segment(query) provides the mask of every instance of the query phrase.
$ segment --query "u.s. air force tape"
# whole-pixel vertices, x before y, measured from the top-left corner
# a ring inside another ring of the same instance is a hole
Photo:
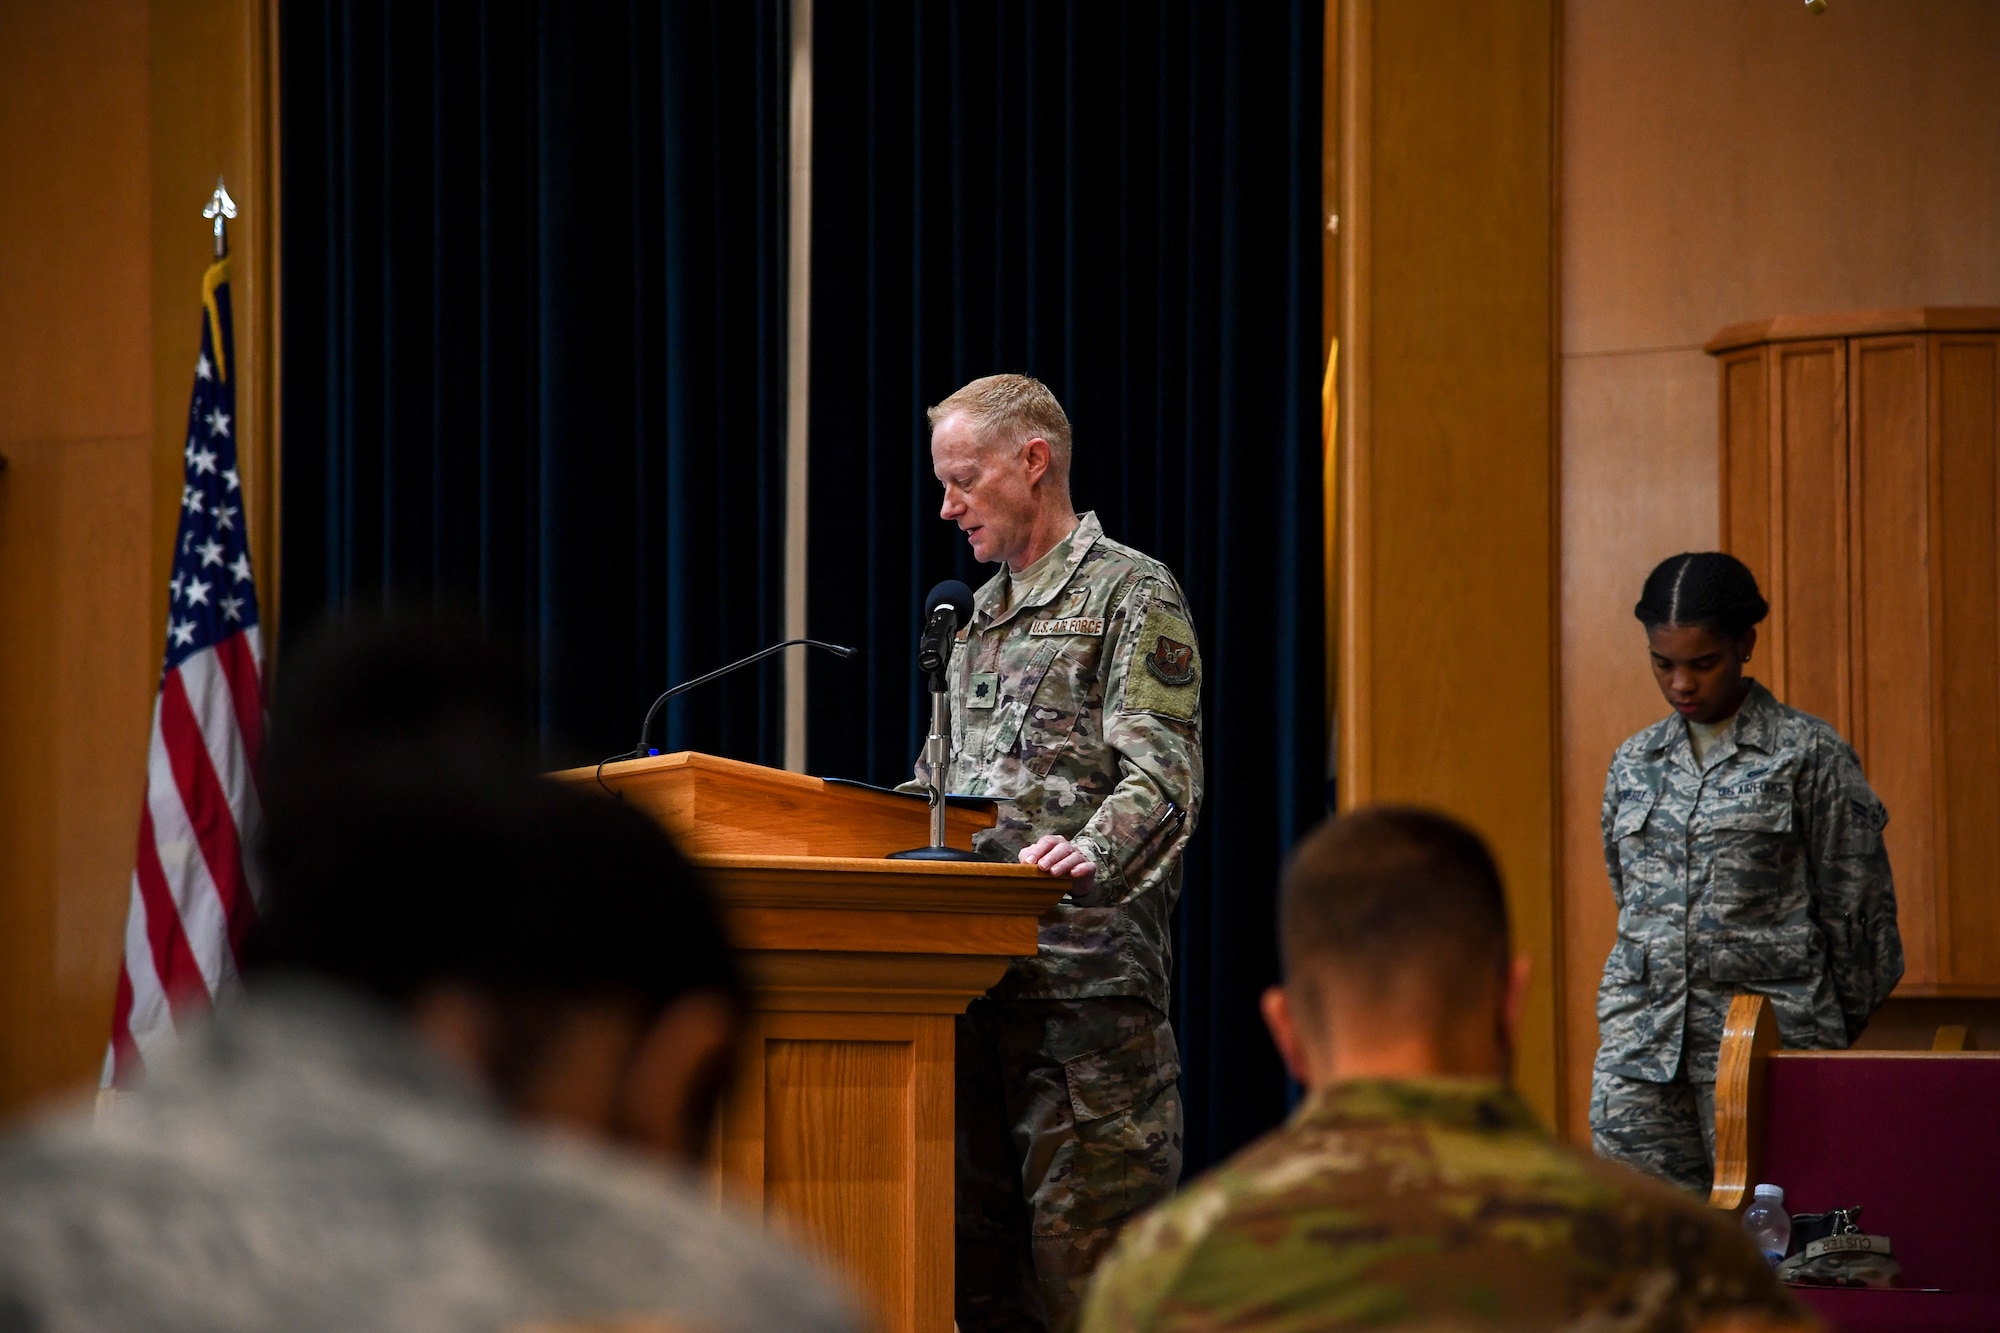
[[[1103,634],[1105,621],[1101,618],[1087,617],[1061,619],[1048,619],[1031,622],[1027,633],[1033,637],[1078,635],[1094,636]]]

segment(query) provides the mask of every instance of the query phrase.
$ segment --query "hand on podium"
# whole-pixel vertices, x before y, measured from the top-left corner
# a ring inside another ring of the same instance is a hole
[[[1057,835],[1047,835],[1021,851],[1019,858],[1022,863],[1035,865],[1051,875],[1089,881],[1094,876],[1098,868],[1084,850],[1068,840]]]

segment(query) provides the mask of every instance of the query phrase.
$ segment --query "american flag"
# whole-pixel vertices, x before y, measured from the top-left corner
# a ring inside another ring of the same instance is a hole
[[[102,1077],[105,1087],[127,1086],[152,1059],[174,1043],[176,1030],[237,985],[237,952],[256,916],[258,885],[248,849],[260,818],[258,778],[263,733],[263,652],[246,533],[235,435],[234,358],[227,260],[213,263],[204,276],[201,349],[194,373],[162,677],[152,720],[147,776],[112,1036]]]

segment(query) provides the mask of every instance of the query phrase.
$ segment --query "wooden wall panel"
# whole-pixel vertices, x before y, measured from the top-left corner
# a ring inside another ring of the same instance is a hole
[[[1859,338],[1848,344],[1848,398],[1852,428],[1852,585],[1854,589],[1854,722],[1847,733],[1877,794],[1893,814],[1885,837],[1895,878],[1907,983],[1926,986],[1937,978],[1936,888],[1932,882],[1932,770],[1930,766],[1930,688],[1930,611],[1930,449],[1924,423],[1928,350],[1921,337]]]
[[[1992,775],[2000,754],[2000,483],[2000,307],[1960,307],[1787,316],[1735,327],[1709,343],[1720,349],[1745,336],[1772,337],[1770,448],[1781,457],[1783,483],[1773,497],[1777,571],[1770,624],[1790,671],[1784,698],[1832,721],[1853,745],[1891,817],[1886,839],[1894,870],[1906,968],[1896,999],[1903,1006],[1921,997],[2000,995],[2000,902],[1990,890],[2000,875],[2000,805]],[[1828,399],[1846,367],[1846,390],[1838,412]],[[1841,608],[1825,606],[1825,589],[1845,586]],[[1756,460],[1724,445],[1725,466]],[[1889,1012],[1882,1021],[1894,1028],[1906,1018]],[[1727,422],[1728,365],[1722,367]]]
[[[1773,492],[1773,530],[1778,536],[1771,582],[1778,595],[1770,599],[1778,609],[1764,635],[1769,684],[1782,700],[1828,721],[1845,735],[1848,730],[1848,540],[1846,346],[1840,341],[1780,345],[1772,351],[1772,431],[1779,482]]]
[[[1344,0],[1340,6],[1342,126],[1341,295],[1342,607],[1338,778],[1343,805],[1370,800],[1420,801],[1466,819],[1491,841],[1507,881],[1518,943],[1536,965],[1516,1070],[1524,1095],[1553,1123],[1556,1113],[1555,722],[1556,479],[1553,322],[1555,5],[1552,0]]]
[[[0,1115],[95,1078],[108,1038],[144,777],[147,730],[164,634],[168,550],[179,505],[182,433],[199,331],[199,280],[211,251],[199,210],[222,169],[245,212],[236,229],[239,402],[253,557],[268,608],[273,484],[275,170],[273,29],[276,0],[202,0],[158,12],[145,0],[76,0],[72,3],[0,5],[0,311],[0,451],[12,464],[0,474],[0,994]]]
[[[1872,785],[1893,815],[1885,836],[1901,904],[1900,925],[1906,956],[1906,984],[1931,984],[1937,977],[1933,868],[1930,693],[1931,627],[1928,552],[1929,468],[1925,422],[1927,346],[1921,335],[1852,340],[1849,345],[1852,624],[1855,673],[1852,723],[1848,733]]]
[[[148,438],[152,408],[149,382],[147,8],[130,0],[82,0],[65,5],[0,5],[0,312],[0,452],[9,462],[0,475],[0,1116],[93,1074],[106,1046],[136,825],[156,636],[148,627]]]
[[[1593,1001],[1616,926],[1601,844],[1599,804],[1611,755],[1625,737],[1660,720],[1666,710],[1649,668],[1645,635],[1633,613],[1645,576],[1664,554],[1715,547],[1717,506],[1715,369],[1705,357],[1645,353],[1619,358],[1576,358],[1566,362],[1563,384],[1562,529],[1562,777],[1567,796],[1561,824],[1563,853],[1562,946],[1566,975],[1564,1087],[1570,1133],[1587,1135],[1585,1108],[1598,1035]],[[1644,447],[1658,432],[1687,443],[1681,453]],[[1760,409],[1766,395],[1758,378],[1754,397]],[[1572,558],[1574,550],[1597,553],[1594,559]]]
[[[2000,339],[1932,337],[1930,420],[1935,454],[1935,595],[1939,619],[1941,802],[1938,834],[1943,845],[1939,950],[1942,984],[2000,975],[2000,910],[1995,907],[1996,880],[2000,880],[2000,652],[2000,422]]]
[[[1773,566],[1771,547],[1771,455],[1768,430],[1770,361],[1767,350],[1759,348],[1725,358],[1721,364],[1720,476],[1728,480],[1720,495],[1721,510],[1720,527],[1722,545],[1747,563],[1762,583],[1769,579]]]

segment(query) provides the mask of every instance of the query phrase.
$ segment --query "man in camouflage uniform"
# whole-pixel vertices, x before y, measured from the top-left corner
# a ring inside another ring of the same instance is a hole
[[[1725,1017],[1733,995],[1753,992],[1770,998],[1787,1049],[1847,1048],[1903,975],[1892,877],[1881,837],[1888,815],[1870,788],[1853,751],[1826,722],[1779,703],[1761,684],[1749,680],[1740,709],[1698,760],[1687,723],[1674,715],[1626,740],[1611,762],[1601,811],[1605,857],[1619,911],[1617,937],[1606,964],[1598,999],[1600,1041],[1590,1108],[1596,1150],[1705,1195],[1712,1179],[1714,1082]]]
[[[1731,1316],[1805,1321],[1733,1220],[1632,1171],[1554,1143],[1504,1081],[1526,976],[1525,960],[1512,960],[1499,872],[1478,836],[1442,816],[1382,807],[1328,821],[1302,844],[1286,874],[1280,931],[1286,983],[1265,995],[1265,1016],[1289,1067],[1310,1092],[1290,1120],[1127,1230],[1095,1278],[1081,1333],[1292,1333],[1349,1327],[1690,1332]]]
[[[1039,865],[1074,885],[1041,922],[1039,954],[1016,964],[957,1024],[957,1318],[962,1331],[1069,1328],[1088,1274],[1125,1219],[1171,1193],[1179,1177],[1182,1131],[1177,1047],[1167,1017],[1171,960],[1169,919],[1180,885],[1180,859],[1201,801],[1200,655],[1185,597],[1164,565],[1105,536],[1094,514],[1075,515],[1068,493],[1069,424],[1047,387],[1025,376],[1005,375],[974,381],[931,410],[933,463],[945,494],[941,516],[966,532],[976,558],[1004,566],[980,591],[948,665],[954,751],[948,790],[1000,797],[998,826],[977,836],[977,851]],[[932,777],[920,759],[914,786]]]

